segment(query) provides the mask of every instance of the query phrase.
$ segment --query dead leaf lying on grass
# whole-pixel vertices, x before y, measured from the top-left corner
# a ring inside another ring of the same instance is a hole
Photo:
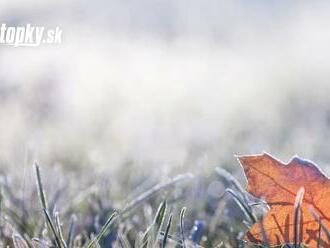
[[[258,222],[252,226],[245,236],[245,240],[260,244],[266,241],[269,245],[292,244],[298,245],[301,243],[307,244],[310,248],[323,247],[330,247],[329,233],[330,227],[330,179],[324,175],[318,167],[311,162],[294,157],[287,165],[267,154],[262,155],[244,156],[239,156],[238,158],[244,169],[245,174],[248,180],[247,191],[256,197],[264,199],[269,205],[270,209],[264,217]]]

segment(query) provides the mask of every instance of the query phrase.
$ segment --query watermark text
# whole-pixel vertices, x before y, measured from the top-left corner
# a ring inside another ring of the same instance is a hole
[[[25,26],[8,26],[4,23],[2,23],[0,29],[0,45],[4,44],[16,47],[24,46],[37,47],[43,44],[60,44],[62,41],[62,30],[58,27],[51,29],[47,29],[42,26],[34,26],[30,24],[26,24]]]

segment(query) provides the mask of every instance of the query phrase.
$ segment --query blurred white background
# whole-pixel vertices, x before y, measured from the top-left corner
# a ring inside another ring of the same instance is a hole
[[[220,165],[239,168],[233,154],[259,153],[265,150],[286,161],[294,154],[317,161],[325,170],[330,162],[330,97],[330,48],[330,1],[234,1],[162,0],[38,1],[5,0],[0,3],[0,22],[14,26],[30,24],[52,28],[58,26],[63,29],[63,41],[61,45],[45,45],[35,48],[0,47],[0,167],[20,168],[27,159],[38,159],[42,164],[51,165],[58,163],[69,168],[92,168],[96,170],[124,169],[125,164],[131,163],[139,167],[156,168],[158,173],[168,173],[173,168],[182,170],[199,170]]]

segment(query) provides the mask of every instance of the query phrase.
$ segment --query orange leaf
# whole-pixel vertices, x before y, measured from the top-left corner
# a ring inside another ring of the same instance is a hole
[[[247,191],[256,197],[264,199],[268,204],[271,207],[262,220],[252,226],[245,236],[245,240],[260,244],[265,240],[271,245],[276,245],[294,243],[296,238],[300,237],[296,242],[306,244],[312,248],[316,248],[319,240],[320,240],[319,246],[329,248],[330,244],[327,235],[326,229],[330,230],[330,179],[324,175],[318,167],[311,162],[294,157],[287,165],[267,154],[262,155],[244,156],[237,157],[244,169],[248,182]],[[300,219],[299,223],[295,225],[295,210],[299,204]],[[304,189],[297,198],[303,198],[296,201],[297,191]],[[322,226],[321,232],[319,232],[320,226],[320,221]],[[319,222],[315,216],[319,216],[320,220]]]

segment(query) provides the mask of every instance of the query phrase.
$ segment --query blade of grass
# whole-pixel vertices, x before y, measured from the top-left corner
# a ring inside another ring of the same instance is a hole
[[[163,223],[165,216],[167,208],[167,204],[166,201],[163,201],[160,205],[157,211],[157,212],[154,222],[156,226],[157,234],[160,229]]]
[[[302,212],[301,211],[301,205],[303,200],[304,194],[304,188],[300,188],[296,196],[294,208],[294,247],[296,248],[300,247],[300,241],[299,234],[301,219]]]
[[[171,213],[166,227],[166,229],[164,235],[162,244],[162,248],[165,248],[167,240],[169,233],[170,228],[172,223],[172,219],[173,215]]]
[[[61,248],[62,248],[62,244],[61,240],[56,231],[55,226],[48,212],[46,196],[44,191],[42,182],[41,177],[40,169],[37,163],[36,162],[34,163],[35,169],[37,184],[37,185],[39,196],[39,197],[42,207],[46,220],[46,221],[52,232],[55,238],[55,242],[58,247]]]
[[[236,194],[236,192],[231,189],[226,189],[226,193],[228,193],[233,196],[234,199],[239,206],[242,210],[243,212],[253,224],[254,223],[258,220],[257,219],[254,215],[250,208],[244,203],[238,194]]]
[[[185,242],[184,227],[184,216],[186,211],[186,207],[183,207],[180,213],[180,227],[182,242],[182,247],[185,248],[186,248]]]
[[[55,226],[47,210],[45,209],[43,209],[44,214],[46,218],[47,223],[55,237],[55,241],[56,245],[60,248],[62,248],[62,243],[60,238],[59,238],[57,233],[56,230]]]
[[[102,227],[100,232],[91,240],[87,246],[87,248],[95,247],[98,243],[100,240],[108,230],[113,223],[113,222],[117,217],[118,216],[117,212],[113,212],[106,222]]]
[[[324,223],[322,222],[321,218],[314,209],[315,208],[311,207],[310,208],[309,210],[315,221],[317,221],[321,226],[321,228],[326,236],[326,237],[328,241],[329,244],[330,242],[330,233],[328,229]]]
[[[215,167],[217,168],[215,169],[219,177],[227,182],[227,184],[231,186],[232,185],[240,194],[243,198],[246,204],[248,205],[248,201],[247,197],[246,192],[242,187],[241,185],[235,177],[230,173],[224,169],[219,167]]]
[[[160,205],[158,209],[152,224],[149,226],[144,235],[142,240],[142,244],[141,247],[146,248],[149,242],[153,245],[157,242],[157,238],[165,217],[167,206],[166,201],[163,201]]]
[[[55,212],[55,223],[58,235],[62,244],[64,248],[67,248],[66,242],[65,242],[62,230],[59,214],[58,212]]]
[[[70,219],[70,224],[69,231],[66,244],[67,242],[68,248],[74,247],[73,246],[73,241],[74,237],[75,227],[76,216],[74,215],[72,215]]]
[[[178,183],[185,180],[192,179],[193,175],[189,173],[181,175],[179,175],[175,177],[167,182],[158,184],[143,193],[133,200],[134,201],[129,202],[120,214],[121,216],[129,212],[136,207],[151,197],[159,192],[167,189],[172,187]]]
[[[36,176],[37,181],[37,185],[38,189],[39,197],[43,209],[48,209],[47,205],[46,196],[44,191],[42,182],[41,177],[39,165],[36,162],[34,163]]]
[[[182,246],[182,242],[181,238],[176,237],[170,234],[167,235],[167,239],[168,241],[170,240],[175,243],[181,247]],[[165,234],[162,230],[160,233],[161,236],[164,236]]]

